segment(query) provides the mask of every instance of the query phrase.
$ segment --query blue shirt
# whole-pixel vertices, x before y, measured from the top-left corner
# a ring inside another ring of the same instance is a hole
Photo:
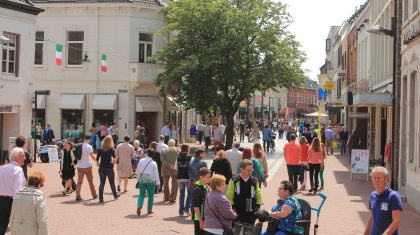
[[[272,212],[276,212],[281,211],[281,207],[284,205],[287,205],[294,209],[292,211],[286,218],[280,219],[278,227],[279,225],[279,230],[286,232],[292,232],[298,234],[303,234],[304,232],[304,228],[299,226],[295,225],[295,221],[302,220],[301,207],[297,199],[293,196],[290,196],[286,198],[282,204],[277,204],[272,208]]]
[[[325,138],[328,139],[333,139],[334,135],[334,134],[332,130],[328,128],[328,129],[325,130]]]
[[[196,156],[194,157],[193,157],[189,164],[189,176],[190,180],[198,180],[199,176],[199,170],[204,167],[208,168],[207,163],[201,159],[197,156]]]
[[[164,126],[162,130],[161,134],[165,136],[170,136],[171,132],[170,128],[166,126]]]
[[[264,128],[262,132],[263,136],[263,140],[268,141],[268,140],[272,140],[272,130],[269,128]]]
[[[369,208],[372,213],[372,226],[370,231],[370,235],[381,235],[389,226],[392,222],[392,210],[403,210],[401,198],[400,198],[399,194],[388,187],[383,193],[379,195],[375,192],[371,192],[369,203]],[[397,230],[391,235],[399,235],[399,231]]]

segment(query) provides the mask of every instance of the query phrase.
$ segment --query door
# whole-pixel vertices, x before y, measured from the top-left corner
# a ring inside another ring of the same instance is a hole
[[[137,112],[136,115],[136,126],[140,125],[141,127],[145,128],[145,132],[147,139],[147,146],[143,146],[148,149],[149,144],[153,141],[157,141],[157,136],[154,134],[158,131],[156,131],[156,126],[157,112]]]
[[[361,139],[361,143],[359,147],[361,149],[367,149],[368,137],[368,132],[367,134],[368,128],[368,119],[357,119],[357,122],[356,127]]]

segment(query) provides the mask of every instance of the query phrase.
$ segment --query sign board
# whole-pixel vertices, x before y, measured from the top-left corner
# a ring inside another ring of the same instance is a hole
[[[347,71],[345,70],[339,70],[337,73],[338,77],[347,77]]]
[[[48,152],[49,162],[59,162],[58,152],[57,148],[53,147],[46,147],[48,148]]]
[[[323,86],[323,89],[326,90],[334,90],[335,88],[335,82],[332,80],[329,80],[325,81],[325,82]]]
[[[18,113],[18,106],[0,106],[0,113]]]
[[[369,177],[369,150],[365,149],[352,149],[351,154],[351,174],[367,174],[367,177]]]

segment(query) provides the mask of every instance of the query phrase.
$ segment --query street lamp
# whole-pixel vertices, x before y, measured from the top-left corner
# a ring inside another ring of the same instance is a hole
[[[393,85],[392,83],[393,88],[392,105],[392,134],[393,138],[392,142],[392,146],[391,165],[392,165],[391,172],[391,180],[390,184],[392,189],[398,190],[398,160],[397,156],[398,154],[395,147],[398,140],[399,136],[397,136],[396,126],[397,120],[397,110],[396,93],[401,91],[396,89],[397,76],[396,72],[397,72],[396,62],[397,50],[397,22],[396,18],[397,14],[397,2],[398,1],[394,0],[394,17],[391,17],[392,27],[391,25],[391,30],[385,28],[379,25],[375,25],[368,29],[367,32],[378,35],[384,35],[388,36],[393,37],[393,57],[392,61],[393,73],[392,77]]]

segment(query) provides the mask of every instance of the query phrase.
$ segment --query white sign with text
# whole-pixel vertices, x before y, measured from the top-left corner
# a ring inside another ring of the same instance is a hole
[[[368,174],[369,172],[369,150],[363,149],[353,149],[351,152],[351,173],[356,174]]]

